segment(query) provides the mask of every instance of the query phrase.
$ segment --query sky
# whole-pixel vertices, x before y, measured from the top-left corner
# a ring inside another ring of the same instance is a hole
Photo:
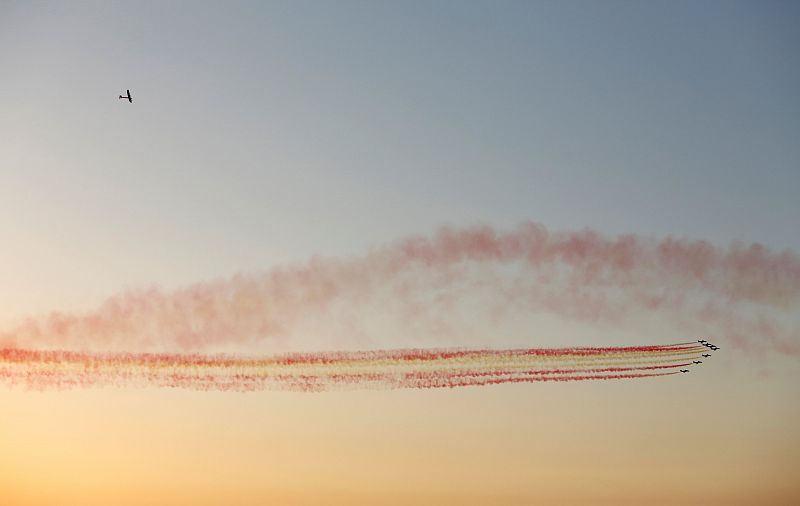
[[[22,2],[0,3],[0,332],[54,311],[75,315],[91,314],[109,298],[129,290],[176,290],[319,259],[364,259],[368,252],[411,236],[432,237],[445,225],[460,230],[483,225],[503,232],[532,221],[555,231],[593,230],[605,237],[633,234],[645,241],[674,237],[719,246],[760,243],[775,255],[800,251],[800,124],[799,7],[789,2]],[[6,504],[225,504],[375,504],[644,504],[790,504],[800,499],[795,477],[799,456],[798,356],[738,346],[721,336],[722,353],[684,377],[584,384],[521,384],[434,391],[262,392],[240,393],[113,387],[35,392],[0,385],[0,502]],[[471,335],[463,344],[450,334],[438,341],[435,324],[408,325],[380,307],[384,299],[348,296],[331,315],[302,314],[290,350],[322,346],[403,348],[422,344],[543,346],[661,344],[694,340],[692,315],[631,310],[624,324],[515,310],[506,320],[444,321]],[[798,291],[774,308],[790,342],[798,344]],[[471,292],[460,315],[482,299]],[[359,337],[337,342],[350,328]],[[130,88],[133,104],[117,99]],[[438,277],[413,289],[431,290]]]

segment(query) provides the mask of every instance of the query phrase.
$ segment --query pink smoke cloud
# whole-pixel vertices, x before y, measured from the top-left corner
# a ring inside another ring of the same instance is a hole
[[[156,288],[124,292],[111,297],[95,310],[82,314],[54,313],[26,321],[0,332],[0,347],[110,351],[201,351],[228,346],[269,348],[292,338],[298,328],[310,321],[338,322],[357,333],[364,315],[358,308],[371,304],[407,325],[421,321],[444,333],[479,304],[488,317],[501,320],[508,311],[552,313],[566,319],[624,325],[633,315],[656,314],[692,329],[710,330],[725,343],[743,348],[763,346],[782,353],[800,354],[798,331],[792,317],[800,301],[800,259],[792,252],[772,252],[759,244],[718,247],[707,242],[670,238],[658,240],[629,235],[609,238],[590,230],[554,233],[537,223],[526,223],[511,231],[501,232],[489,227],[443,228],[432,237],[410,237],[352,258],[313,258],[305,263],[193,285],[170,293]]]

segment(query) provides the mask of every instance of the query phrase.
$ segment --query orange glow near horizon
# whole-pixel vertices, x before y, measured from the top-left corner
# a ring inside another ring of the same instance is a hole
[[[736,399],[758,390],[750,383],[688,381],[680,375],[667,380],[607,384],[507,385],[467,390],[330,392],[307,395],[292,393],[225,393],[109,388],[55,392],[0,391],[0,399],[13,415],[2,418],[0,445],[4,450],[0,495],[2,504],[176,504],[270,503],[293,504],[404,504],[482,504],[496,501],[508,504],[786,504],[800,493],[792,478],[797,442],[783,437],[793,432],[799,409],[790,402],[777,409],[773,398],[755,398],[744,412]]]

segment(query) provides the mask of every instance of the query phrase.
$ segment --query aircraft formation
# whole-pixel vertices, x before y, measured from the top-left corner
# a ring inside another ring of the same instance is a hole
[[[699,343],[707,347],[713,351],[716,351],[720,349],[720,348],[705,340],[698,340]]]
[[[718,346],[714,345],[708,341],[700,339],[697,342],[713,351],[716,351],[720,349]],[[699,360],[694,360],[692,363],[695,365],[702,364],[703,362]],[[680,369],[680,373],[687,373],[690,371],[687,369]],[[708,358],[712,355],[708,354],[702,354],[701,356],[704,358]]]

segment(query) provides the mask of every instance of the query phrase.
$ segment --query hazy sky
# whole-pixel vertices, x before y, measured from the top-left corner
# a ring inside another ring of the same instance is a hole
[[[791,2],[28,2],[2,1],[0,5],[0,328],[50,310],[85,311],[126,287],[159,285],[168,289],[321,256],[351,255],[410,234],[428,234],[442,225],[487,224],[505,229],[531,219],[551,228],[704,239],[723,246],[737,240],[800,252],[800,6]],[[213,394],[112,390],[38,393],[0,389],[5,411],[0,427],[0,486],[7,479],[13,504],[59,504],[59,496],[35,491],[44,482],[75,504],[107,503],[117,489],[138,497],[135,484],[101,469],[110,444],[122,445],[111,462],[154,487],[164,504],[198,499],[183,492],[194,487],[212,505],[233,494],[243,502],[276,500],[291,504],[383,502],[391,492],[418,503],[492,503],[504,497],[507,503],[641,504],[655,490],[670,503],[797,502],[800,492],[787,471],[798,469],[797,359],[777,369],[759,364],[760,379],[729,358],[706,371],[722,400],[679,382],[659,383],[657,399],[642,386],[515,386],[451,393],[377,392],[305,397],[288,394]],[[174,481],[148,467],[163,456],[182,472]],[[692,431],[713,423],[730,424],[709,442]],[[706,491],[692,480],[714,471],[718,483]],[[154,437],[167,451],[143,450],[135,442]],[[756,398],[758,407],[739,419],[737,409]],[[57,427],[49,423],[49,405],[67,422]],[[638,473],[650,489],[626,481],[626,473]],[[587,489],[562,495],[581,476]],[[270,475],[280,482],[259,488],[257,478]],[[470,418],[485,405],[498,415]],[[133,104],[116,99],[130,88]],[[531,432],[554,434],[551,441],[531,436]],[[671,489],[674,479],[692,486]],[[141,411],[143,427],[131,425]],[[297,478],[310,465],[308,481]]]

